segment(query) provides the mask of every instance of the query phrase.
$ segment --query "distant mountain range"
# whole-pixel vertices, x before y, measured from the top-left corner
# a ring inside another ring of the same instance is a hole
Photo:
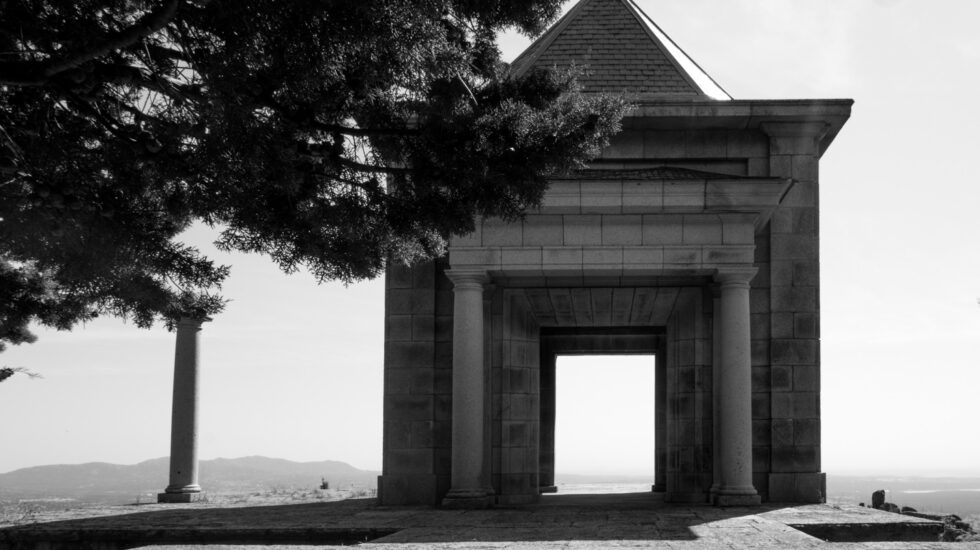
[[[137,495],[160,492],[167,486],[169,472],[169,459],[165,457],[144,461],[134,465],[122,465],[99,462],[73,465],[50,465],[24,468],[0,475],[0,500],[53,497],[106,501],[121,500],[133,501]],[[380,472],[361,470],[340,461],[299,462],[256,456],[231,459],[219,459],[199,461],[199,480],[206,491],[223,492],[236,492],[265,491],[276,488],[317,488],[320,484],[321,478],[329,482],[331,488],[361,487],[374,488]]]

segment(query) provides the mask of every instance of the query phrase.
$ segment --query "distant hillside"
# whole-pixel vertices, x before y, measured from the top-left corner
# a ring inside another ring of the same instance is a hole
[[[0,500],[32,498],[59,497],[84,500],[131,501],[136,495],[163,491],[168,481],[169,460],[165,457],[145,461],[134,465],[123,465],[104,463],[92,463],[72,465],[51,465],[26,468],[0,475]],[[311,489],[319,486],[321,478],[327,479],[332,488],[353,486],[371,488],[376,487],[376,477],[381,472],[360,470],[346,463],[337,461],[300,462],[256,456],[231,459],[222,458],[200,462],[200,482],[206,491],[219,492],[238,492],[261,491],[277,488],[303,487]]]

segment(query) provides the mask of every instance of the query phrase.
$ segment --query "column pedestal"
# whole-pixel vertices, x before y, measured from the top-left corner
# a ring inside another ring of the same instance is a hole
[[[184,318],[177,324],[172,412],[169,484],[163,493],[158,493],[158,503],[185,503],[199,501],[205,497],[198,482],[197,435],[197,425],[199,364],[198,334],[201,329],[202,320]]]
[[[730,268],[718,272],[715,278],[720,286],[720,328],[720,354],[718,358],[720,365],[718,411],[721,478],[715,494],[715,504],[721,506],[734,506],[757,505],[762,501],[752,483],[751,359],[749,282],[757,272],[757,268]]]
[[[454,284],[453,353],[452,385],[453,391],[452,414],[452,446],[451,487],[441,505],[450,508],[487,508],[491,503],[492,489],[487,486],[484,473],[485,453],[484,429],[485,410],[484,339],[483,289],[489,278],[484,271],[449,270],[445,273]]]

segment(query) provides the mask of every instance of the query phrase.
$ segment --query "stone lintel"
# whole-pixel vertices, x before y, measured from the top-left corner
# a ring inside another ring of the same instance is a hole
[[[719,269],[750,265],[754,258],[755,245],[751,243],[718,244],[623,246],[613,245],[609,246],[487,247],[451,247],[448,254],[453,267],[446,275],[457,285],[482,284],[490,274],[500,283],[505,283],[503,278],[526,277],[567,277],[571,276],[592,277],[710,277]],[[736,226],[730,225],[728,229],[738,232]],[[460,276],[462,271],[470,275]]]

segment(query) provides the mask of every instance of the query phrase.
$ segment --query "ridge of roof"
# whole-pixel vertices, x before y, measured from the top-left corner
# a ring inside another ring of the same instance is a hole
[[[589,72],[580,79],[587,92],[625,92],[689,97],[701,99],[730,100],[730,96],[632,0],[580,0],[556,23],[541,35],[512,62],[514,73],[519,76],[534,68],[547,64],[567,66],[573,64],[586,66]],[[642,35],[632,26],[632,21],[642,30]]]
[[[514,59],[511,66],[516,68],[514,73],[520,76],[527,72],[541,55],[565,29],[572,19],[578,16],[578,12],[591,0],[580,0],[553,25],[532,42],[533,43]]]

